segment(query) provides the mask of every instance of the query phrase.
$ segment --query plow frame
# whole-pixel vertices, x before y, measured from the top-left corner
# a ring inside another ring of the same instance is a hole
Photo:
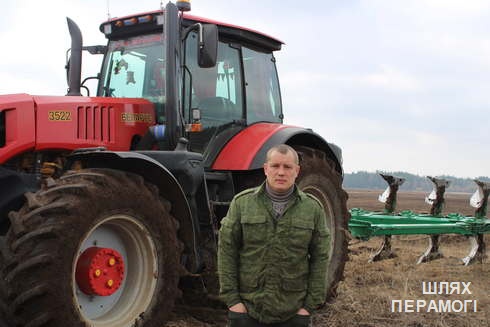
[[[470,204],[476,208],[474,216],[464,216],[458,213],[451,213],[445,216],[441,214],[445,203],[444,196],[445,190],[449,185],[449,181],[428,176],[434,186],[432,193],[426,197],[426,202],[432,205],[430,214],[420,214],[407,210],[395,214],[398,188],[405,180],[395,176],[379,174],[389,183],[386,191],[379,197],[380,201],[385,203],[385,212],[374,212],[356,208],[350,210],[351,218],[349,222],[349,230],[352,236],[361,240],[368,240],[373,237],[383,236],[382,244],[374,254],[370,257],[369,262],[377,261],[397,257],[391,247],[391,235],[430,235],[428,248],[418,259],[417,264],[434,260],[444,257],[439,250],[439,235],[444,234],[455,234],[467,236],[470,242],[470,251],[466,257],[462,259],[464,266],[479,261],[481,264],[486,257],[485,251],[486,247],[483,234],[490,233],[490,219],[486,218],[488,199],[490,192],[490,182],[475,181],[478,188],[470,200]]]

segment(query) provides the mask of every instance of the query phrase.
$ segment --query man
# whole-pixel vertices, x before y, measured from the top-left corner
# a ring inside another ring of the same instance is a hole
[[[245,326],[250,327],[272,326],[277,327],[298,326],[309,326],[312,311],[324,302],[326,294],[326,272],[329,249],[329,234],[322,205],[317,199],[299,190],[295,183],[300,170],[298,156],[294,149],[284,144],[273,147],[268,151],[264,168],[266,180],[261,186],[238,193],[231,203],[227,215],[221,222],[218,250],[218,271],[220,282],[220,295],[229,308],[229,327]]]

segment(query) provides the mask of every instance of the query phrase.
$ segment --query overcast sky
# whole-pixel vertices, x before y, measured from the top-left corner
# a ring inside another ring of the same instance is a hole
[[[276,55],[282,89],[285,123],[312,128],[327,140],[340,146],[343,151],[345,171],[405,171],[421,175],[452,175],[463,177],[490,176],[489,130],[490,86],[490,1],[484,0],[325,0],[321,1],[193,0],[192,14],[249,27],[279,38],[286,43]],[[2,0],[2,19],[0,23],[0,39],[3,43],[0,59],[0,94],[24,92],[35,95],[62,95],[66,93],[64,65],[66,49],[71,45],[66,25],[66,16],[75,20],[82,30],[85,45],[105,44],[105,39],[98,29],[101,22],[107,19],[109,10],[111,17],[158,9],[160,0],[45,0]],[[85,77],[96,73],[99,63],[84,57]]]

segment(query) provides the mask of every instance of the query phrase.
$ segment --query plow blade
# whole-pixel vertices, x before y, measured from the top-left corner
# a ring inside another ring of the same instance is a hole
[[[478,262],[483,263],[483,261],[486,257],[485,250],[485,244],[483,240],[483,234],[479,234],[475,236],[471,236],[469,239],[470,243],[470,250],[469,255],[462,259],[464,265],[466,266],[475,262]]]

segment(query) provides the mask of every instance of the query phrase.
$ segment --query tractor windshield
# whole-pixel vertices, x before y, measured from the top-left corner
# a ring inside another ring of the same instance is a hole
[[[125,98],[145,98],[153,102],[157,105],[158,117],[159,122],[163,120],[163,108],[165,101],[165,93],[164,47],[162,33],[157,34],[143,35],[129,38],[122,40],[112,40],[109,42],[108,49],[103,65],[101,80],[98,92],[98,96]]]

